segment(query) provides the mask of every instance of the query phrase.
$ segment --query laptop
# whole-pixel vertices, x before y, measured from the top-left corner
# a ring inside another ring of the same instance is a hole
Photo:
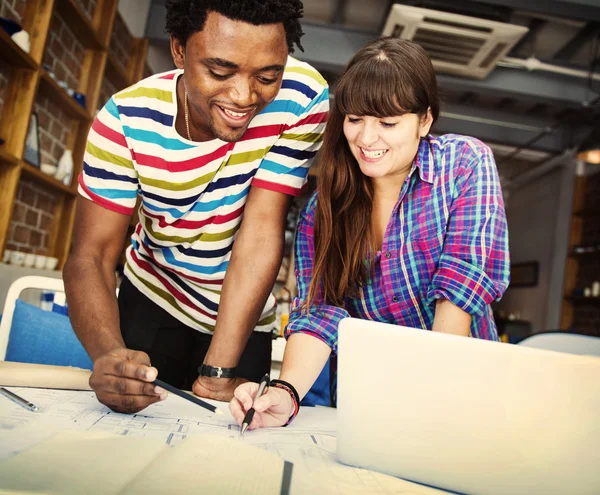
[[[369,321],[347,318],[339,325],[337,456],[342,463],[386,473],[408,480],[464,494],[498,495],[517,494],[600,494],[600,359],[450,335]]]

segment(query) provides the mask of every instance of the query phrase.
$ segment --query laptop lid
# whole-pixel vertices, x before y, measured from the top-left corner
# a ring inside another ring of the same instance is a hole
[[[521,493],[534,494],[600,494],[600,358],[572,355],[349,318],[342,321],[339,328],[337,453],[340,462],[382,472],[429,485],[468,494],[500,495]]]

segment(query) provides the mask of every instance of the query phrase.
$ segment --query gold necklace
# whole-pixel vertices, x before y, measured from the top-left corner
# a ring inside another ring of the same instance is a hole
[[[187,134],[188,140],[192,140],[190,132],[189,122],[188,111],[188,100],[187,91],[184,87],[184,95],[185,93],[184,102],[184,116]]]

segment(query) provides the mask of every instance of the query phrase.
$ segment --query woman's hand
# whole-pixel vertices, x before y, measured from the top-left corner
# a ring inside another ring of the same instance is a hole
[[[248,429],[253,429],[265,427],[276,427],[286,424],[294,409],[294,405],[291,397],[288,392],[282,389],[274,387],[269,387],[267,392],[257,399],[254,405],[255,413]],[[258,383],[247,382],[237,387],[234,392],[234,396],[229,405],[230,412],[237,423],[241,425],[247,412],[252,406],[253,400],[258,390]]]

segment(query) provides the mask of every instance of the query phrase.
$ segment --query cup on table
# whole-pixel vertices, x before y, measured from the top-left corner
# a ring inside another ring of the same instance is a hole
[[[27,253],[24,257],[23,264],[24,266],[29,268],[33,267],[35,263],[35,259],[36,255],[31,253]]]
[[[50,176],[54,176],[55,175],[57,170],[57,166],[53,164],[46,163],[42,163],[40,167],[40,170],[44,173]]]
[[[49,270],[55,270],[58,263],[58,258],[54,257],[46,257],[46,263],[45,268]]]
[[[10,261],[11,255],[13,251],[11,250],[6,249],[3,254],[3,258],[2,262],[6,264],[8,264]]]
[[[12,265],[19,266],[23,265],[25,257],[25,253],[16,251],[12,251],[11,253],[10,262]]]
[[[47,261],[47,256],[43,255],[37,255],[35,259],[35,268],[40,269],[45,269]]]

